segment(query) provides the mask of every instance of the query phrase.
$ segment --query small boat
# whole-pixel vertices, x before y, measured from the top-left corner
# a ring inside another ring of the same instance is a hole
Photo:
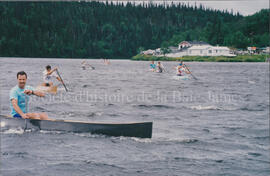
[[[87,67],[84,65],[81,66],[82,70],[89,70],[87,69],[95,70],[95,67],[94,67],[90,65],[86,65],[89,67]]]
[[[101,123],[93,122],[95,123],[87,122],[74,121],[66,120],[43,120],[27,119],[15,118],[8,116],[0,115],[1,125],[1,129],[18,128],[25,129],[23,130],[30,129],[36,130],[57,131],[62,131],[79,133],[83,133],[100,134],[110,136],[124,136],[131,137],[148,138],[152,138],[152,128],[153,122],[125,123]]]
[[[156,70],[156,73],[163,73],[163,71],[161,70]]]
[[[56,94],[57,92],[57,88],[59,87],[55,86],[44,86],[40,85],[36,87],[36,90],[46,93],[46,92],[49,93]]]
[[[187,75],[183,76],[179,76],[175,75],[177,76],[173,76],[173,79],[178,80],[189,80],[191,78]]]

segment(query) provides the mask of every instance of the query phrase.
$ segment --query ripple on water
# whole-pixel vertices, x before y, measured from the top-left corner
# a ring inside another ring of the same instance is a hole
[[[199,80],[176,81],[169,78],[175,74],[174,70],[166,74],[155,74],[147,72],[145,68],[149,66],[147,62],[116,61],[110,66],[105,66],[98,60],[89,60],[97,69],[93,72],[84,72],[75,66],[81,63],[81,59],[37,59],[15,58],[1,58],[1,71],[7,73],[0,83],[1,103],[5,104],[3,111],[9,114],[8,92],[16,83],[16,70],[25,70],[29,75],[29,82],[33,85],[40,84],[41,77],[40,73],[49,62],[53,67],[61,65],[61,77],[68,82],[67,87],[70,91],[66,93],[62,85],[59,94],[47,98],[39,104],[31,102],[30,110],[45,111],[50,111],[49,115],[63,119],[86,121],[93,120],[105,121],[109,119],[116,123],[126,121],[132,121],[138,117],[145,120],[154,121],[153,132],[153,138],[147,139],[124,137],[113,137],[88,133],[77,133],[53,131],[41,131],[5,130],[1,129],[1,143],[2,169],[10,174],[5,175],[73,175],[79,176],[86,175],[153,175],[157,176],[174,175],[269,175],[269,121],[267,112],[269,107],[269,80],[257,79],[258,75],[268,73],[268,65],[264,63],[201,63],[193,62],[188,64]],[[139,97],[143,91],[150,98],[145,101],[139,99],[126,103],[114,101],[106,101],[103,95],[111,95],[116,93]],[[77,102],[72,95],[79,95],[83,91],[90,89],[99,97],[90,102],[84,101]],[[208,91],[236,98],[233,102],[209,100]],[[178,91],[182,93],[184,101],[190,95],[195,98],[187,101],[172,102],[171,91]],[[160,89],[163,95],[168,95],[168,101],[161,101],[155,97]],[[163,62],[168,68],[172,68],[178,63],[174,62]],[[260,73],[255,69],[260,66]],[[130,70],[130,65],[134,68],[135,71]],[[10,66],[15,68],[10,71]],[[73,79],[75,75],[78,79]]]
[[[170,139],[158,138],[160,139],[156,139],[151,142],[153,142],[158,145],[170,145],[174,144],[172,145],[183,144],[191,144],[200,143],[200,140],[198,139],[191,139],[193,138],[187,139],[179,139],[181,138],[177,139],[179,138],[173,139],[174,138]]]
[[[250,152],[247,154],[255,157],[261,156],[261,154],[259,153],[254,152]]]
[[[173,106],[163,105],[151,105],[141,104],[139,105],[134,105],[134,106],[139,108],[142,109],[154,109],[152,108],[161,109],[174,109],[174,107]]]
[[[258,104],[254,105],[246,105],[240,108],[240,110],[245,111],[262,111],[266,110],[267,106],[268,105],[262,104]]]

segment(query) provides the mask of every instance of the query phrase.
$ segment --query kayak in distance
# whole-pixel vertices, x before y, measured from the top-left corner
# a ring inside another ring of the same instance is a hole
[[[84,122],[80,121],[62,120],[41,120],[31,119],[15,118],[10,116],[0,115],[1,125],[1,129],[20,128],[25,130],[28,129],[36,130],[57,131],[62,131],[79,133],[83,133],[100,134],[110,136],[124,136],[129,137],[148,138],[152,138],[152,130],[153,122],[146,122],[124,123],[114,123]]]
[[[178,80],[190,80],[190,77],[188,75],[180,76],[175,75],[174,77],[173,75],[173,79]]]

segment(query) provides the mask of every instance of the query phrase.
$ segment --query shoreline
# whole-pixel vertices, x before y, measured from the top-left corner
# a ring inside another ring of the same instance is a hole
[[[167,56],[160,57],[148,55],[139,55],[141,54],[134,56],[131,59],[131,60],[136,61],[183,61],[188,62],[186,61],[197,62],[267,62],[267,58],[269,58],[270,56],[270,55],[241,55],[233,57],[221,56],[186,56],[173,58],[171,57],[165,57]]]
[[[116,58],[107,58],[110,60],[121,60],[140,61],[176,61],[195,62],[264,62],[269,63],[270,55],[241,55],[233,57],[219,56],[187,56],[174,58],[170,57],[160,57],[148,55],[137,55],[130,58],[126,58],[122,59]],[[49,59],[56,60],[54,59],[71,60],[103,60],[100,58],[58,58],[54,57],[48,58],[36,57],[38,58],[30,57],[4,57],[0,56],[0,59],[20,59],[18,58],[27,59]]]

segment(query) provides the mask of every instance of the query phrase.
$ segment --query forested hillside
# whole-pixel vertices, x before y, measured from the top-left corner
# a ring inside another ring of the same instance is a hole
[[[168,6],[143,4],[135,6],[130,3],[126,5],[122,4],[117,4],[92,2],[0,2],[0,56],[23,57],[57,57],[80,58],[98,58],[102,57],[111,58],[128,58],[137,54],[140,49],[152,49],[167,46],[175,45],[184,40],[199,40],[207,42],[214,45],[223,45],[240,48],[244,48],[251,45],[259,47],[269,45],[269,10],[264,10],[252,16],[244,17],[238,14],[234,15],[226,11],[217,11],[208,9],[204,7],[189,7],[181,4]]]

